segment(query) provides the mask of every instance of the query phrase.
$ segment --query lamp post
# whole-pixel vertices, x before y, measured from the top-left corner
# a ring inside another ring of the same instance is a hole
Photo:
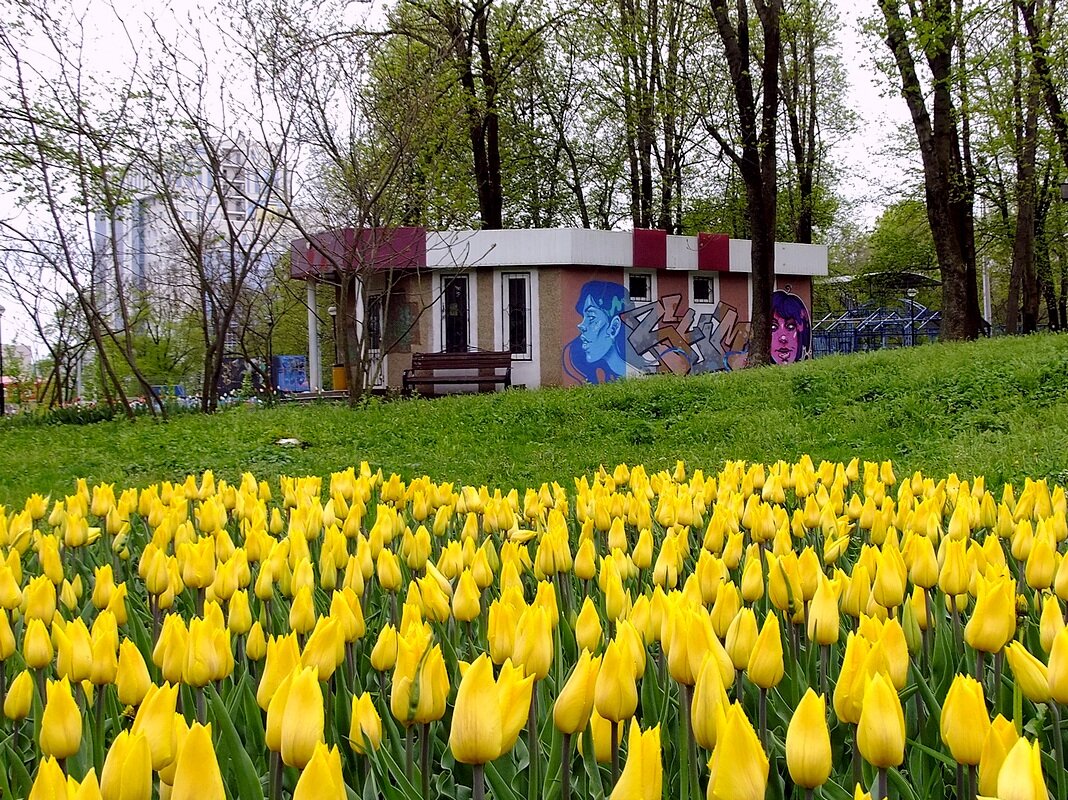
[[[919,291],[913,287],[906,290],[906,296],[908,297],[910,314],[909,321],[909,346],[914,346],[915,342],[915,334],[914,330],[915,320],[915,298]]]
[[[0,418],[6,416],[6,402],[4,380],[2,333],[2,329],[0,329]],[[0,305],[0,321],[6,310]]]
[[[333,365],[336,366],[340,363],[338,342],[337,315],[337,307],[334,305],[330,305],[327,310],[332,322],[332,332],[334,352],[334,358]]]

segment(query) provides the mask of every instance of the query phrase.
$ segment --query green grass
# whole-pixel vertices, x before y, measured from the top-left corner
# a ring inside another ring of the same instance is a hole
[[[554,479],[562,482],[603,465],[643,462],[649,470],[673,466],[677,458],[712,472],[728,459],[771,461],[810,454],[814,460],[893,459],[899,475],[920,469],[931,474],[986,475],[989,488],[1030,476],[1068,483],[1068,336],[1044,335],[828,358],[797,365],[682,379],[665,376],[566,390],[521,391],[426,401],[375,402],[354,410],[342,405],[285,406],[266,409],[235,408],[211,417],[185,415],[166,424],[110,422],[79,426],[5,424],[0,430],[0,503],[19,504],[31,492],[70,493],[76,478],[139,486],[212,468],[217,476],[235,481],[244,470],[275,482],[279,474],[328,474],[364,460],[403,477],[428,474],[437,479],[520,488]],[[280,437],[295,437],[307,443],[306,449],[286,449],[273,444]]]

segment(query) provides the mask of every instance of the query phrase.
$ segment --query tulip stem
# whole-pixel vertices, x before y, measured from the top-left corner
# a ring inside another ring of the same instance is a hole
[[[280,753],[272,750],[270,754],[270,765],[269,800],[280,800],[281,796],[282,776],[282,765]]]
[[[1053,732],[1054,745],[1057,763],[1057,775],[1056,780],[1058,791],[1056,796],[1064,798],[1065,794],[1064,780],[1065,764],[1061,725],[1061,717],[1058,703],[1052,702],[1050,703],[1053,719]]]
[[[767,720],[767,690],[761,687],[759,690],[759,730],[761,743],[764,749],[765,753],[768,752],[767,737],[768,737]]]
[[[473,780],[473,800],[484,800],[485,796],[484,779],[484,764],[476,764],[472,766]]]
[[[196,708],[198,721],[203,725],[207,724],[207,713],[205,687],[199,685],[196,689]]]
[[[430,724],[425,722],[422,727],[420,745],[420,759],[421,781],[422,796],[425,800],[429,800],[429,788]]]
[[[978,778],[978,769],[977,765],[969,765],[968,770],[968,796],[969,800],[974,800],[977,798],[978,788],[977,782]]]
[[[413,769],[414,753],[414,730],[412,726],[408,726],[405,731],[405,774],[407,779],[411,781]]]
[[[571,744],[572,734],[563,732],[562,749],[562,792],[561,796],[562,800],[570,800],[571,756]]]
[[[615,721],[610,721],[610,740],[611,762],[611,769],[612,787],[614,788],[618,779],[619,769],[619,742],[618,738],[619,722]]]
[[[967,790],[966,785],[964,765],[958,762],[956,765],[956,795],[959,800],[966,800],[967,797],[966,792]]]
[[[814,800],[814,788],[806,788],[804,794],[805,800]]]
[[[976,650],[976,680],[982,685],[985,681],[985,652],[982,650]]]
[[[104,747],[104,691],[107,686],[97,686],[94,701],[94,730],[93,747],[94,765],[98,775],[102,772],[105,748]]]
[[[821,693],[825,698],[828,697],[828,688],[827,684],[828,676],[828,665],[830,653],[830,645],[820,645],[819,683]]]
[[[532,686],[531,700],[528,712],[528,724],[527,738],[531,784],[537,785],[537,775],[540,757],[539,748],[539,739],[537,735],[537,717],[536,710],[537,706],[538,682],[536,678]]]
[[[878,769],[875,793],[873,800],[886,800],[888,796],[888,768],[882,767]]]
[[[858,729],[857,725],[851,725],[853,737],[852,746],[852,783],[855,786],[861,782],[861,765],[858,738]]]

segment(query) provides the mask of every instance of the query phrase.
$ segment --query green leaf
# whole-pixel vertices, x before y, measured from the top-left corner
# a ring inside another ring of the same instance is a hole
[[[493,761],[485,765],[485,775],[486,779],[493,791],[495,800],[521,800],[520,795],[515,792],[510,781],[506,780],[502,775],[498,767]]]
[[[263,800],[264,792],[261,780],[227,710],[226,705],[214,686],[210,684],[206,687],[210,694],[209,698],[212,709],[212,718],[217,725],[220,738],[219,755],[226,757],[220,763],[228,763],[230,767],[230,776],[234,782],[231,787],[237,791],[233,795],[241,800]]]

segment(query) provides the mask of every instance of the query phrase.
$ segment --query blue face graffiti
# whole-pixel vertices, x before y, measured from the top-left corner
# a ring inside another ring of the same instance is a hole
[[[579,335],[565,346],[563,362],[565,373],[579,382],[597,383],[611,381],[626,376],[627,362],[625,355],[626,333],[621,316],[626,309],[627,302],[624,287],[620,284],[607,281],[588,281],[581,289],[575,308],[582,317],[577,326]]]

